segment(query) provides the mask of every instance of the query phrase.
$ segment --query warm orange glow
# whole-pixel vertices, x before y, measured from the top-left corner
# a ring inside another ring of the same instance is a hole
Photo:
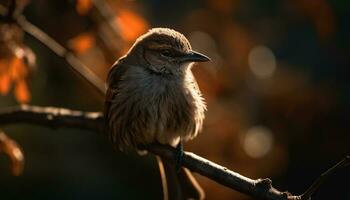
[[[24,80],[22,80],[18,82],[17,83],[15,87],[15,96],[18,101],[22,103],[26,103],[29,102],[30,98],[31,98],[30,95],[27,84]]]
[[[95,38],[93,34],[89,33],[83,33],[74,38],[69,42],[69,46],[73,49],[72,50],[78,54],[82,54],[84,53],[95,45]]]
[[[77,0],[76,3],[76,8],[77,12],[81,15],[85,15],[91,10],[92,6],[92,1],[90,0]]]
[[[9,61],[8,59],[4,58],[0,58],[0,76],[4,74],[8,71]]]
[[[148,28],[148,24],[146,20],[136,13],[133,12],[128,10],[122,10],[117,14],[116,21],[120,29],[120,33],[123,39],[129,42],[133,42],[138,36],[145,32]]]
[[[2,152],[6,154],[10,157],[12,164],[11,166],[12,174],[16,176],[20,175],[22,173],[24,164],[24,158],[23,153],[21,149],[17,143],[2,132],[0,132],[0,153],[2,153]]]
[[[27,67],[23,61],[23,60],[16,57],[15,57],[11,60],[9,68],[9,74],[12,80],[15,81],[19,81],[23,79],[25,79],[28,74],[28,70]]]
[[[11,26],[3,25],[0,30],[1,51],[0,54],[0,95],[6,95],[10,92],[12,84],[14,87],[14,94],[17,100],[21,103],[27,103],[30,99],[30,93],[28,89],[27,83],[27,79],[30,72],[30,66],[33,66],[35,63],[35,56],[33,52],[27,47],[22,43],[22,36],[23,32],[19,27],[12,25]]]
[[[0,94],[3,95],[7,94],[9,92],[10,86],[10,76],[9,78],[8,74],[4,74],[0,76]]]
[[[11,84],[15,84],[15,96],[17,100],[21,103],[27,103],[30,99],[30,93],[27,84],[26,79],[28,75],[29,71],[28,72],[28,67],[24,62],[23,60],[17,57],[13,56],[12,58],[8,59],[2,59],[0,62],[0,93],[1,95],[5,95],[9,93],[11,86]]]

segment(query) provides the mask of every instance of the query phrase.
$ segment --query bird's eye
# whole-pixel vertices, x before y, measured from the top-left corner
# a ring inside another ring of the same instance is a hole
[[[170,50],[166,49],[161,51],[161,55],[167,57],[171,57],[171,53]]]

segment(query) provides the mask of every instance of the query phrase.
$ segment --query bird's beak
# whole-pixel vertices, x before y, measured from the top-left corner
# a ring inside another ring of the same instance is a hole
[[[203,54],[199,53],[195,51],[191,51],[189,52],[183,56],[182,55],[181,62],[206,62],[212,60],[209,57]]]

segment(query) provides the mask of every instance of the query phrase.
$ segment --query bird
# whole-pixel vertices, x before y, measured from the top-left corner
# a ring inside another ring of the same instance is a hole
[[[195,78],[191,70],[195,62],[205,62],[210,61],[209,57],[193,50],[187,38],[179,32],[168,28],[153,28],[138,38],[126,54],[117,60],[110,69],[108,73],[104,115],[108,134],[114,146],[122,151],[133,149],[138,150],[138,146],[156,143],[164,144],[176,147],[182,147],[182,143],[195,138],[202,129],[206,108],[206,104]],[[163,187],[163,198],[169,200],[186,199],[204,199],[205,195],[203,190],[187,168],[175,166],[167,161],[157,157],[160,168]]]

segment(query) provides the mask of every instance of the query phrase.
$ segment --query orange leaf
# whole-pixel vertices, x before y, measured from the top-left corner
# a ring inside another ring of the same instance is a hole
[[[30,99],[31,98],[30,95],[27,84],[24,80],[21,80],[17,82],[15,88],[15,96],[17,100],[21,103],[27,103]]]
[[[8,93],[10,88],[10,76],[7,74],[2,74],[4,75],[0,75],[0,94],[4,95]]]
[[[120,33],[124,40],[128,41],[129,42],[133,42],[137,37],[143,33],[148,29],[148,25],[147,21],[136,13],[126,10],[121,10],[116,18],[116,22],[118,25],[120,29]]]
[[[8,67],[8,60],[6,59],[0,59],[0,74],[5,73],[3,72],[7,71]]]
[[[0,153],[3,152],[9,156],[11,160],[12,165],[11,166],[12,174],[16,176],[20,175],[22,173],[24,165],[24,158],[23,153],[20,147],[15,141],[8,137],[5,133],[1,132],[0,133]]]
[[[76,8],[77,12],[81,15],[85,15],[88,14],[89,10],[90,11],[92,7],[92,1],[90,0],[77,0],[76,4]]]
[[[94,46],[95,42],[95,37],[90,33],[83,33],[69,41],[69,45],[73,50],[75,52],[78,54],[82,54],[86,52],[86,51]]]
[[[22,59],[20,59],[16,57],[15,57],[11,60],[10,65],[9,74],[11,78],[12,79],[17,81],[22,79],[26,78],[27,74],[28,74],[28,70],[25,64]]]

